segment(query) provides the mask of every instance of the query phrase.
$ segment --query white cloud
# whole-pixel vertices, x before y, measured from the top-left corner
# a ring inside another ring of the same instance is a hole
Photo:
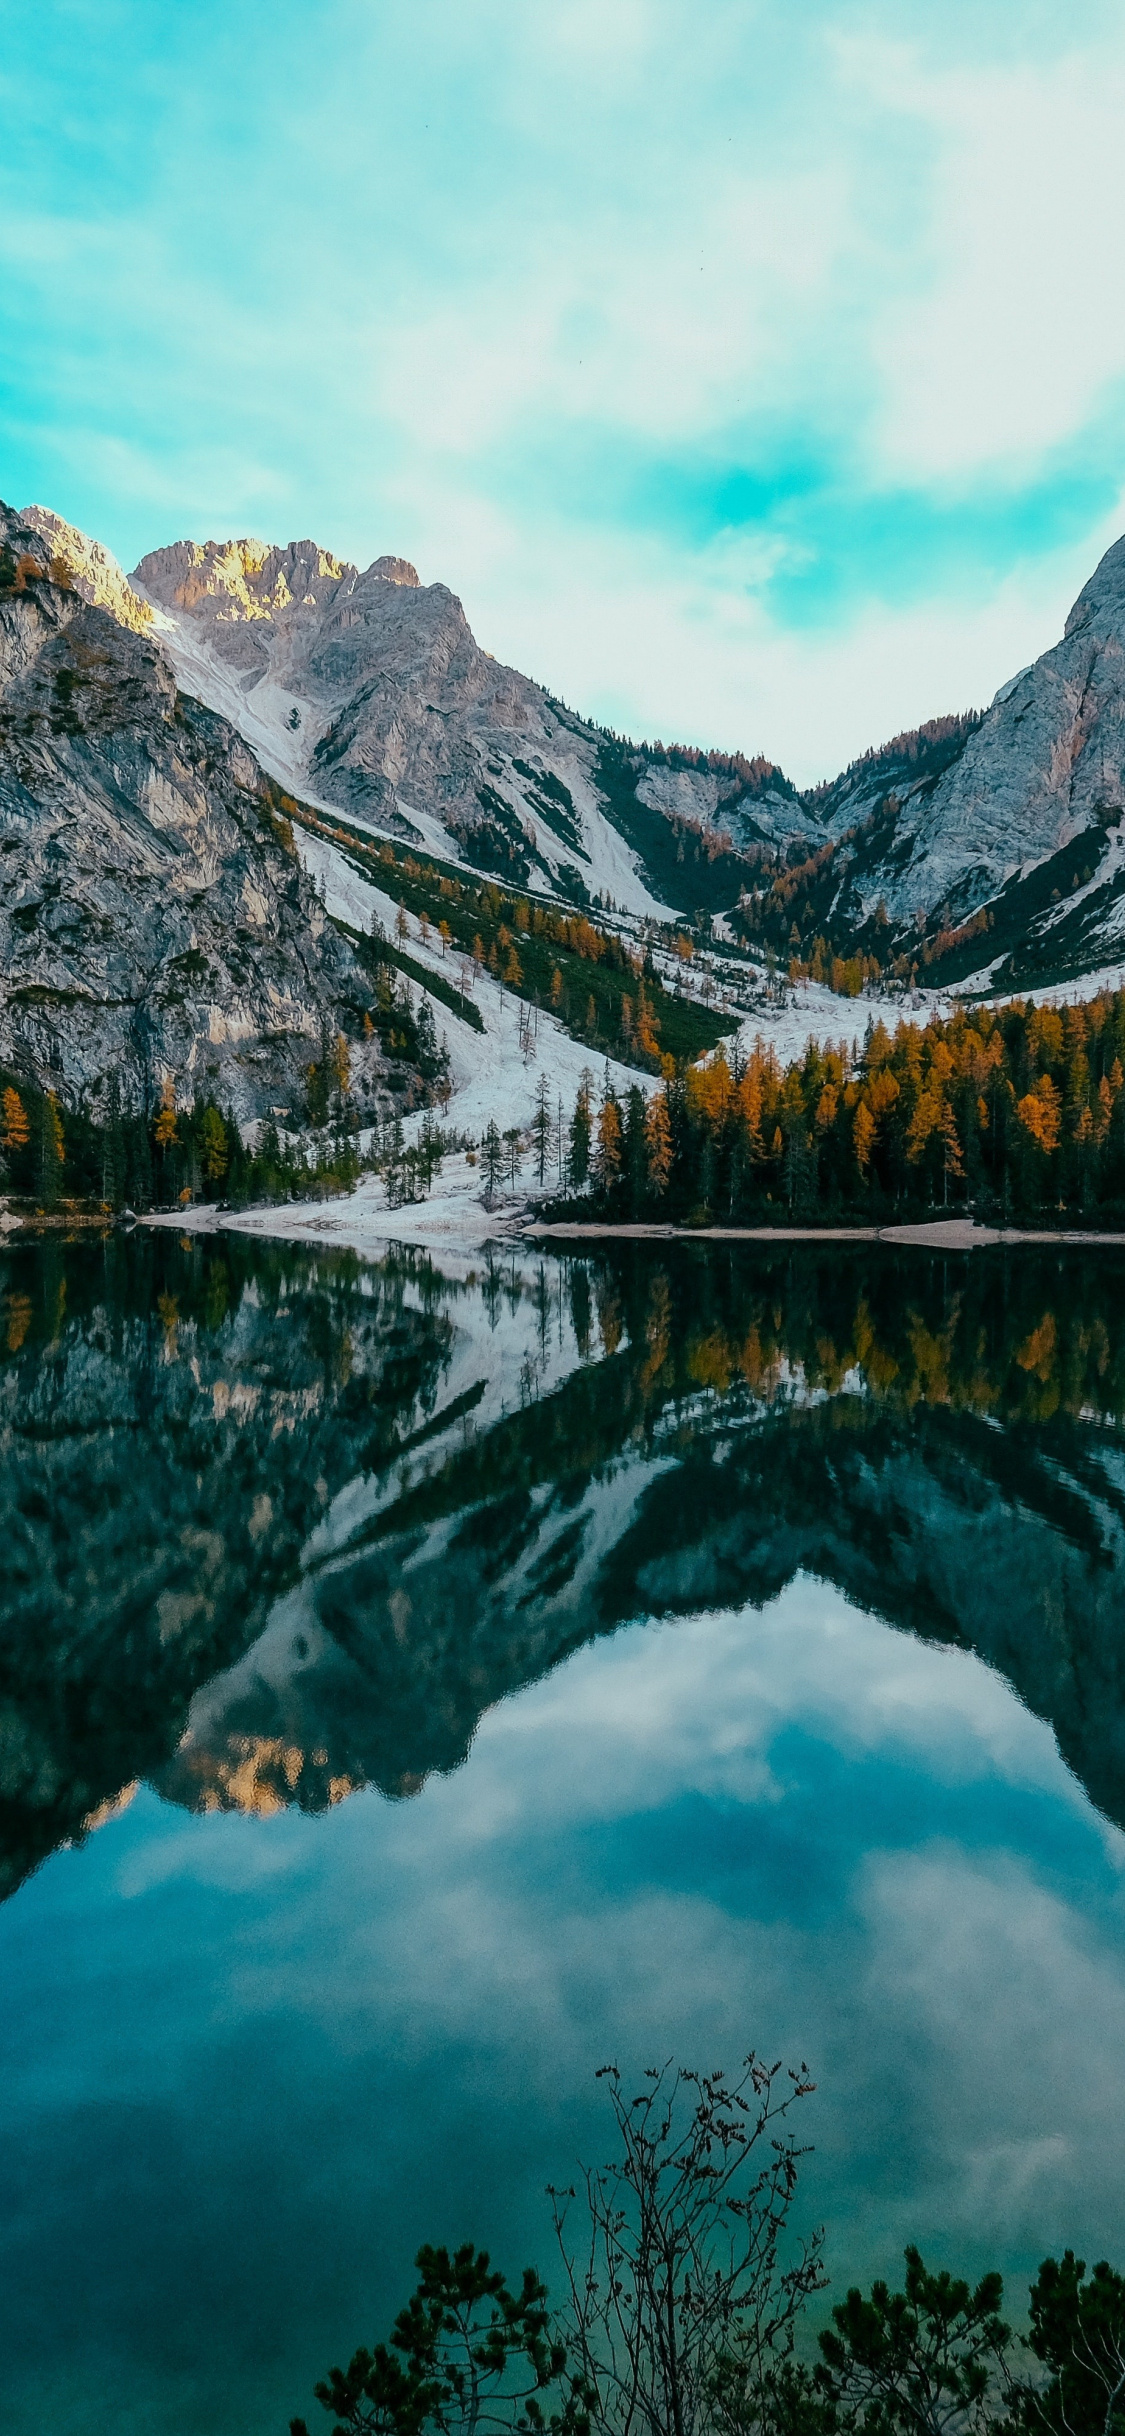
[[[1125,371],[1122,246],[1125,169],[1115,135],[1125,94],[1125,36],[1115,12],[1098,13],[1060,55],[1057,25],[983,49],[967,18],[895,11],[893,42],[839,6],[688,9],[685,0],[637,0],[610,12],[574,0],[557,12],[482,11],[471,29],[431,7],[420,45],[404,12],[339,7],[340,51],[276,42],[255,85],[223,102],[174,80],[152,174],[96,197],[45,170],[14,182],[0,242],[24,357],[11,483],[99,533],[126,561],[178,531],[306,533],[360,559],[395,547],[460,592],[483,641],[568,697],[634,730],[767,750],[802,780],[823,776],[884,733],[982,697],[1053,639],[1107,529],[1059,545],[1037,499],[1020,533],[1020,485],[1049,482],[1058,451],[1081,451]],[[707,490],[744,466],[782,515],[706,538]],[[803,569],[816,623],[798,623],[770,581],[779,556]],[[973,520],[1002,494],[1008,543],[973,551]],[[925,560],[928,506],[951,536],[940,585]],[[896,544],[890,501],[915,489]],[[864,537],[883,518],[877,557]]]
[[[1125,43],[1119,25],[1115,37],[1058,60],[939,68],[902,46],[840,45],[841,66],[884,111],[916,121],[926,163],[927,205],[910,292],[872,305],[872,356],[883,391],[872,434],[872,463],[884,481],[961,482],[987,474],[1002,484],[1016,484],[1099,413],[1110,388],[1125,376],[1125,159],[1119,139],[1125,96]]]

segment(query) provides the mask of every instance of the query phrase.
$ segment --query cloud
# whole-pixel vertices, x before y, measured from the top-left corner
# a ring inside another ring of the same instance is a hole
[[[126,562],[178,531],[308,533],[361,560],[396,547],[457,589],[486,641],[576,702],[635,730],[766,750],[809,779],[911,720],[979,699],[1052,639],[1119,510],[1124,363],[1119,146],[1125,43],[1118,11],[1041,8],[1018,29],[1000,5],[932,10],[824,0],[691,10],[684,0],[524,10],[334,1],[313,20],[289,0],[270,14],[206,4],[186,20],[74,0],[64,30],[17,6],[4,69],[13,145],[0,177],[8,496],[45,498],[104,537]]]
[[[621,1631],[491,1713],[465,1766],[404,1805],[362,1793],[322,1817],[187,1817],[143,1795],[82,1848],[54,1856],[7,1909],[13,2003],[4,2016],[3,2139],[21,2213],[8,2270],[19,2331],[4,2377],[34,2368],[57,2417],[79,2374],[141,2397],[146,2428],[203,2427],[241,2402],[281,2419],[329,2360],[390,2322],[421,2239],[480,2239],[508,2265],[551,2259],[543,2185],[605,2151],[606,2123],[592,2071],[615,2054],[627,2075],[670,2051],[710,2066],[756,2042],[771,2055],[808,2056],[819,2085],[799,2127],[816,2145],[801,2171],[805,2221],[827,2220],[835,2278],[896,2271],[906,2238],[957,2269],[999,2264],[1018,2275],[1064,2239],[1118,2256],[1125,2230],[1114,2062],[1125,2026],[1120,1867],[1045,1728],[975,1658],[900,1636],[806,1579],[764,1608]],[[221,2404],[189,2391],[201,2358],[222,2373]]]

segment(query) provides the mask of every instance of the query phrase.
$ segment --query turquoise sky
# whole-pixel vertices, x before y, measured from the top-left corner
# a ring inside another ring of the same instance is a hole
[[[105,540],[126,561],[177,535],[312,536],[353,559],[398,550],[461,593],[479,638],[583,707],[635,731],[771,751],[800,777],[816,777],[905,722],[980,698],[1053,639],[1084,574],[1125,523],[1125,19],[1119,6],[963,0],[739,0],[174,0],[8,0],[0,33],[0,491],[16,506],[40,499]]]

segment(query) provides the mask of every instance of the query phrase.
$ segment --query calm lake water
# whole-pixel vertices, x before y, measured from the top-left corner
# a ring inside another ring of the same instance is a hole
[[[825,2223],[834,2280],[895,2269],[909,2238],[942,2263],[1025,2275],[1053,2245],[1125,2262],[1125,1264],[1108,1255],[624,1246],[588,1259],[518,1256],[448,1279],[417,1254],[369,1266],[340,1253],[152,1235],[5,1252],[0,1260],[0,1545],[0,2425],[59,2436],[279,2436],[330,2363],[387,2328],[423,2239],[483,2241],[510,2267],[551,2264],[544,2186],[606,2146],[597,2065],[734,2061],[751,2045],[811,2066],[803,2220]]]

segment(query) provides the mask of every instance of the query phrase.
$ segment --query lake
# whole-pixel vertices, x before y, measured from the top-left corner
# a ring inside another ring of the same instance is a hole
[[[519,1249],[449,1274],[405,1250],[374,1266],[340,1251],[142,1232],[5,1249],[1,1277],[0,1936],[0,2424],[60,2436],[280,2436],[330,2364],[388,2329],[422,2240],[484,2242],[509,2269],[552,2263],[545,2186],[609,2151],[597,2066],[734,2062],[750,2047],[811,2066],[800,2221],[825,2226],[833,2281],[897,2270],[909,2239],[935,2264],[1002,2267],[1020,2288],[1048,2248],[1125,2261],[1125,1264],[1117,1253],[611,1244],[571,1258]]]

